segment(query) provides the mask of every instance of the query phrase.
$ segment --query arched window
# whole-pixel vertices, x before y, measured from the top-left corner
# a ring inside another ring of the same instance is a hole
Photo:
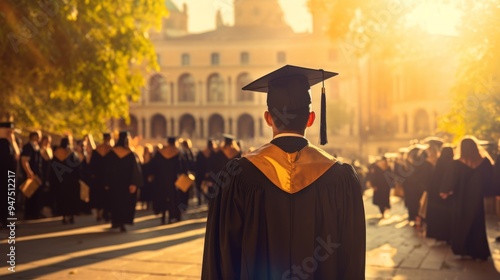
[[[207,101],[210,102],[223,102],[224,100],[224,81],[222,77],[218,74],[213,74],[208,77],[207,86]]]
[[[252,80],[249,74],[247,73],[242,73],[237,77],[236,86],[236,90],[235,92],[237,93],[236,100],[244,102],[245,101],[253,101],[254,99],[254,92],[249,91],[245,91],[241,89],[243,87],[250,83]]]
[[[223,132],[224,134],[224,120],[221,115],[217,114],[214,114],[210,116],[208,124],[208,128],[209,132],[208,136],[211,137],[215,137],[220,136]]]
[[[247,114],[243,114],[238,118],[237,125],[237,129],[238,129],[237,133],[237,137],[240,139],[250,139],[254,138],[255,126],[254,120],[251,115]]]
[[[149,83],[149,101],[152,102],[167,102],[168,99],[169,87],[167,83],[165,78],[161,75],[159,74],[155,74],[150,78]]]
[[[179,102],[194,102],[195,100],[195,96],[196,86],[194,78],[191,74],[184,74],[179,78],[178,85],[178,98]]]
[[[166,138],[167,134],[167,122],[164,116],[160,115],[161,114],[157,114],[152,117],[151,122],[151,138],[162,138],[162,139]]]

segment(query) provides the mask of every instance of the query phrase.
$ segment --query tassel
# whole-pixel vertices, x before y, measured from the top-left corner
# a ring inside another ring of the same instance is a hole
[[[324,84],[324,73],[323,69],[321,69],[322,73],[322,85],[321,102],[321,106],[320,127],[320,145],[324,145],[327,144],[327,131],[326,126],[327,128],[326,119],[326,96]]]
[[[327,128],[326,119],[326,98],[325,89],[323,86],[322,90],[321,99],[321,107],[320,126],[320,145],[324,145],[328,143],[327,136],[327,131],[326,126]]]

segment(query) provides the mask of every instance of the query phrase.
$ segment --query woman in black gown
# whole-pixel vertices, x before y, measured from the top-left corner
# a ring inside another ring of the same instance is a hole
[[[373,197],[373,204],[379,207],[379,210],[383,218],[387,217],[385,212],[391,208],[390,203],[390,195],[391,187],[388,180],[386,178],[386,172],[391,172],[391,171],[386,158],[384,157],[370,167],[370,172],[368,177],[368,181],[369,181],[374,190]]]
[[[485,260],[490,256],[490,252],[486,234],[484,206],[484,190],[488,189],[493,180],[493,167],[488,154],[484,151],[481,152],[476,140],[472,137],[465,137],[461,142],[458,160],[454,160],[451,169],[446,175],[440,194],[444,199],[450,199],[452,204],[451,239],[451,247],[454,255],[469,256],[475,259]]]
[[[53,154],[53,158],[49,174],[49,179],[50,185],[57,194],[57,208],[59,212],[63,217],[62,222],[63,224],[70,223],[74,223],[74,215],[78,214],[80,203],[80,187],[79,180],[81,179],[80,166],[81,163],[76,153],[71,148],[71,138],[66,137],[61,140],[60,146],[56,148]]]
[[[452,165],[454,153],[453,148],[449,146],[446,146],[442,148],[441,154],[431,175],[427,189],[428,199],[426,223],[427,222],[426,237],[433,238],[439,241],[444,241],[449,242],[450,237],[451,215],[451,208],[450,201],[442,199],[439,194],[442,184],[443,186],[444,176],[451,167]]]
[[[106,184],[109,188],[110,201],[108,201],[110,207],[112,228],[119,228],[121,232],[126,232],[125,224],[133,225],[135,213],[135,208],[137,200],[137,189],[143,186],[142,173],[138,157],[129,147],[129,133],[125,131],[119,133],[119,138],[116,144],[109,153],[107,160],[106,171]]]

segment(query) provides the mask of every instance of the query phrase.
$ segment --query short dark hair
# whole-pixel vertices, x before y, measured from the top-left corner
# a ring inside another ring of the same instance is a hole
[[[30,140],[33,139],[34,136],[39,137],[39,134],[36,132],[30,132],[29,137]]]
[[[268,108],[269,112],[273,119],[275,125],[279,131],[283,131],[301,133],[305,131],[309,117],[310,112],[310,108],[308,107],[302,109],[286,111],[288,110],[284,109],[281,111],[274,107],[275,108]]]

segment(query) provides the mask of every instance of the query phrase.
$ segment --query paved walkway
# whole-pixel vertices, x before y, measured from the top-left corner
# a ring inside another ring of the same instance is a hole
[[[5,264],[7,245],[5,241],[7,231],[0,232],[2,238],[0,262],[0,278],[5,279],[149,279],[199,279],[203,249],[206,208],[191,209],[188,215],[189,219],[173,225],[159,225],[159,218],[148,211],[138,211],[135,225],[129,228],[128,233],[121,233],[115,230],[108,230],[109,225],[97,224],[91,216],[77,217],[74,225],[62,225],[59,220],[51,219],[23,222],[19,222],[16,231],[16,262],[15,273],[10,272]],[[378,211],[371,203],[371,199],[367,198],[365,204],[367,216],[367,279],[486,279],[500,279],[500,274],[496,272],[493,261],[479,262],[468,259],[463,260],[453,256],[449,247],[424,237],[415,229],[407,225],[403,203],[397,198],[392,199],[392,217],[381,221],[377,216]],[[500,224],[494,219],[489,219],[489,234],[496,260],[500,260],[500,246],[493,243],[493,238],[500,234]]]

